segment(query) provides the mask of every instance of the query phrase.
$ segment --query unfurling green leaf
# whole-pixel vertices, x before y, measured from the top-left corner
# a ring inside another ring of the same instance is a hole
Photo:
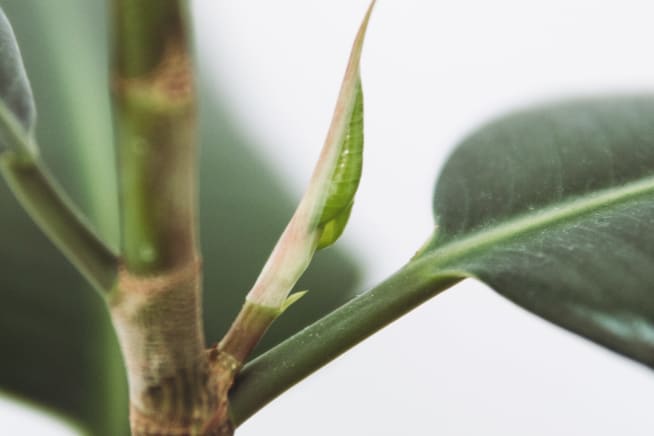
[[[348,220],[361,175],[363,140],[363,97],[359,65],[367,26],[375,1],[370,6],[355,39],[328,134],[307,189],[296,211],[278,242],[247,298],[250,302],[263,306],[278,308],[282,306],[292,288],[308,266],[316,249],[323,248],[335,242],[342,233]]]
[[[434,242],[414,261],[429,262],[438,273],[477,277],[517,304],[553,322],[654,368],[654,98],[649,96],[578,101],[518,113],[495,122],[472,135],[457,148],[445,166],[435,192],[434,206],[438,230]]]
[[[351,204],[330,220],[321,226],[321,231],[320,238],[317,245],[317,250],[327,247],[335,242],[340,236],[344,230],[352,210],[353,202]]]
[[[363,94],[360,80],[358,80],[355,91],[354,102],[348,125],[343,137],[339,155],[327,191],[327,195],[319,221],[319,225],[322,229],[321,235],[317,249],[324,248],[334,243],[341,235],[347,223],[353,204],[354,199],[361,177],[364,139],[363,128]]]
[[[36,111],[31,89],[11,24],[0,7],[0,153],[9,150],[34,152],[33,134],[36,118]]]

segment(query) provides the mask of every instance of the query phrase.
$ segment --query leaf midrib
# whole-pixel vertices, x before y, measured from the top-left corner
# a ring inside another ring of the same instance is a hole
[[[496,226],[486,227],[438,246],[438,231],[432,244],[432,249],[427,251],[423,258],[440,266],[444,266],[467,255],[515,238],[519,236],[569,219],[582,217],[603,208],[614,206],[647,194],[654,194],[654,175],[646,178],[617,187],[608,188],[572,198],[556,205],[551,205],[533,212],[518,215]]]

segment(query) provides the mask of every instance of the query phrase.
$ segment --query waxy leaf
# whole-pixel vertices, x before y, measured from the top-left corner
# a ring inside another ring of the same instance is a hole
[[[437,185],[434,200],[437,229],[433,242],[418,258],[422,261],[428,258],[442,274],[477,277],[517,304],[551,321],[654,368],[654,98],[648,96],[587,100],[543,107],[511,115],[487,126],[467,138],[454,152],[445,166]]]
[[[36,118],[36,111],[31,89],[16,40],[10,22],[0,7],[0,153],[9,149],[20,150],[26,147],[33,147],[32,140]]]

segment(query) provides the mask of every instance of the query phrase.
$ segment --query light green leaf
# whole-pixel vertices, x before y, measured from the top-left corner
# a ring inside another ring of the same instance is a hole
[[[31,89],[12,27],[3,10],[0,7],[0,153],[10,149],[17,151],[28,148],[30,152],[34,152],[33,137],[36,115],[36,111]]]
[[[322,231],[317,249],[322,249],[334,243],[340,236],[344,230],[350,215],[357,189],[361,178],[362,168],[362,160],[364,140],[363,131],[363,95],[360,78],[358,79],[354,90],[352,111],[341,141],[339,154],[326,190],[327,194],[319,221]]]
[[[654,99],[649,96],[588,100],[543,107],[511,115],[487,126],[469,137],[458,147],[444,167],[435,192],[434,206],[438,231],[435,240],[419,258],[432,260],[434,269],[478,278],[517,304],[559,325],[650,366],[654,365]]]
[[[292,288],[307,268],[316,250],[331,245],[342,233],[347,223],[361,175],[363,143],[363,97],[360,74],[360,61],[367,28],[376,1],[372,1],[360,26],[353,45],[328,133],[308,186],[292,218],[274,248],[261,273],[247,297],[248,302],[267,307],[278,308],[282,306]]]
[[[317,250],[324,248],[334,243],[340,236],[344,230],[351,213],[353,204],[351,204],[323,225],[319,241],[318,240]]]

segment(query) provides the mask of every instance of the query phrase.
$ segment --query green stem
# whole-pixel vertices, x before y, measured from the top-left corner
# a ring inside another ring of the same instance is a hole
[[[196,102],[190,46],[190,35],[186,21],[186,2],[179,0],[160,0],[153,2],[138,0],[112,0],[112,49],[111,80],[116,132],[121,206],[122,250],[125,266],[133,273],[144,275],[163,273],[194,263],[197,257],[196,214]]]
[[[461,276],[436,273],[433,265],[420,259],[413,261],[375,288],[353,299],[336,310],[251,362],[240,373],[230,394],[232,422],[238,426],[273,399],[304,378],[377,331],[425,301],[461,280]]]
[[[0,153],[0,170],[17,198],[32,218],[63,253],[96,289],[107,292],[115,285],[118,268],[117,256],[100,240],[63,192],[58,187],[38,160],[27,155],[20,156],[12,152]]]

